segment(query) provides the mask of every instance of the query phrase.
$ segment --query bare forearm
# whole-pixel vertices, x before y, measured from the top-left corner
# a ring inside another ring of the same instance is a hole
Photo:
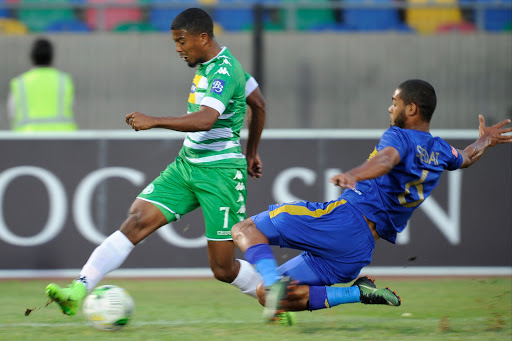
[[[208,131],[213,126],[219,115],[218,111],[207,107],[202,107],[199,111],[185,115],[176,117],[157,117],[151,116],[138,112],[133,112],[125,116],[126,123],[131,126],[135,131],[157,128],[171,129],[171,130],[187,132],[204,131]]]
[[[160,128],[169,129],[177,131],[187,132],[204,131],[210,130],[212,126],[211,122],[207,120],[196,119],[193,117],[188,117],[194,115],[194,113],[188,115],[175,117],[153,117],[153,128]]]
[[[485,137],[481,137],[473,143],[465,148],[462,152],[463,158],[463,162],[460,168],[466,168],[470,166],[480,159],[485,152],[489,146],[489,138]]]
[[[265,120],[265,110],[254,110],[249,120],[248,127],[248,137],[246,149],[246,153],[254,155],[257,153],[258,146],[260,141],[262,132],[264,128]]]
[[[359,166],[348,171],[355,179],[356,181],[360,181],[364,180],[373,179],[388,173],[392,169],[394,165],[392,161],[389,157],[385,156],[380,156],[378,155],[373,158],[367,161]]]

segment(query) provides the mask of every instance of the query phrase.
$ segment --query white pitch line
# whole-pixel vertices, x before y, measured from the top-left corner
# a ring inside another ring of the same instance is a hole
[[[219,325],[226,324],[257,324],[262,323],[261,319],[244,320],[167,320],[145,321],[133,321],[127,327],[148,326],[179,326],[213,324]],[[55,323],[43,323],[31,322],[24,323],[0,324],[0,329],[31,327],[29,328],[44,328],[89,327],[86,321],[83,322]],[[398,318],[373,318],[349,316],[342,318],[338,315],[328,318],[324,316],[317,321],[313,321],[307,318],[307,324],[316,323],[323,324],[327,322],[337,322],[346,321],[366,323],[370,322],[381,323],[391,321],[398,321]],[[400,323],[428,323],[437,324],[440,318],[427,318],[423,319],[411,317],[400,317]],[[449,318],[450,322],[479,322],[486,321],[490,318],[487,316],[470,318],[464,317],[457,318],[453,317]],[[298,324],[301,323],[299,318]]]
[[[488,266],[476,267],[466,266],[434,267],[436,266],[400,267],[397,266],[391,267],[378,266],[370,267],[363,268],[361,275],[367,274],[373,276],[445,276],[512,276],[512,267],[502,266]],[[118,269],[108,275],[108,278],[207,278],[213,279],[213,274],[210,268],[191,268],[169,269],[128,269]],[[21,279],[56,278],[73,278],[79,273],[80,269],[57,269],[53,270],[27,269],[18,269],[16,270],[0,270],[0,279]]]

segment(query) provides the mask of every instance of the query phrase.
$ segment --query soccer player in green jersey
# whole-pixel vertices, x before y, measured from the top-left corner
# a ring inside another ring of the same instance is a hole
[[[53,283],[47,286],[46,292],[49,297],[58,303],[63,313],[70,316],[75,314],[81,301],[99,282],[104,276],[121,265],[135,246],[154,231],[201,206],[204,214],[209,262],[215,278],[238,287],[242,292],[256,297],[256,287],[262,278],[247,261],[235,259],[235,246],[231,237],[231,227],[246,218],[246,182],[247,174],[255,178],[261,177],[262,165],[257,151],[265,118],[265,102],[254,79],[243,70],[240,64],[226,47],[221,47],[214,39],[212,18],[199,8],[190,8],[180,13],[172,22],[171,29],[177,51],[190,67],[198,67],[189,95],[187,115],[172,117],[154,117],[136,111],[126,115],[126,121],[135,131],[157,128],[188,132],[178,156],[160,175],[141,192],[130,207],[129,215],[120,228],[95,249],[76,280],[67,288],[62,288]],[[249,133],[245,157],[239,140],[246,110],[246,100],[252,110],[248,126]]]

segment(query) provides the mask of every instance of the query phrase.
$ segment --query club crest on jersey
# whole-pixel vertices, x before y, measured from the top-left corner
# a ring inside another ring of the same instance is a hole
[[[217,94],[222,94],[224,86],[225,86],[225,81],[220,79],[214,79],[212,83],[211,92]]]
[[[206,75],[208,75],[214,66],[214,64],[209,64],[205,71]]]
[[[149,184],[142,192],[142,194],[150,194],[154,191],[155,187],[153,183]]]

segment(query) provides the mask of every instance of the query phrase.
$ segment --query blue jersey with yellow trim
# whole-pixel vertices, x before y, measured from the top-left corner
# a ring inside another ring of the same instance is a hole
[[[438,183],[443,170],[456,170],[461,166],[463,159],[456,149],[439,137],[433,137],[430,133],[408,129],[403,129],[396,127],[390,127],[382,136],[370,158],[386,147],[393,147],[400,153],[400,161],[389,173],[374,179],[357,182],[355,190],[347,190],[340,196],[353,204],[364,216],[376,223],[377,232],[382,238],[394,243],[396,239],[396,234],[404,229],[412,213],[431,193]]]

